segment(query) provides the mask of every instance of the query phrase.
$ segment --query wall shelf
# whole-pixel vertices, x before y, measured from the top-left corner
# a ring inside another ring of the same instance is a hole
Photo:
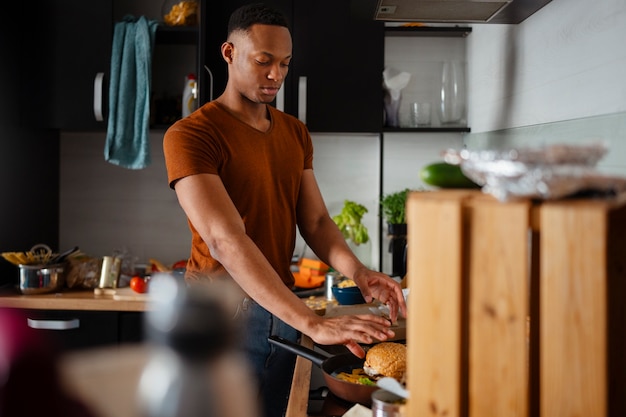
[[[428,127],[427,126],[423,127],[418,127],[414,128],[408,127],[384,127],[382,132],[446,132],[469,132],[471,131],[470,127],[464,126],[446,126],[442,127],[438,126],[432,126]]]
[[[160,44],[183,44],[194,45],[198,44],[199,32],[198,26],[169,26],[162,24],[157,27],[155,43]]]
[[[401,36],[424,37],[466,37],[471,33],[472,29],[471,27],[461,27],[457,26],[451,27],[416,26],[385,26],[385,36]]]

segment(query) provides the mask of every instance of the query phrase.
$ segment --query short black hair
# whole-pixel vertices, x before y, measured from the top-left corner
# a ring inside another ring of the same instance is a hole
[[[239,30],[246,31],[254,24],[260,24],[278,26],[282,26],[289,29],[289,25],[286,16],[279,10],[269,7],[262,3],[255,3],[242,6],[234,11],[231,15],[228,23],[227,36],[230,36],[232,32]]]

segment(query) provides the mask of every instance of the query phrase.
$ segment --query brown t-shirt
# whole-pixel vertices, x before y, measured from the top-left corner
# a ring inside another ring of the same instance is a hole
[[[312,168],[313,150],[311,139],[305,125],[295,118],[268,105],[271,122],[268,132],[261,132],[242,122],[217,102],[210,102],[169,128],[164,137],[164,149],[169,185],[173,188],[176,181],[190,175],[206,173],[219,175],[245,224],[246,232],[255,243],[286,284],[291,287],[294,281],[290,271],[290,264],[295,244],[296,228],[296,209],[303,170]],[[188,276],[214,278],[225,275],[224,269],[214,258],[193,225],[189,222],[192,238],[191,256],[188,265]]]

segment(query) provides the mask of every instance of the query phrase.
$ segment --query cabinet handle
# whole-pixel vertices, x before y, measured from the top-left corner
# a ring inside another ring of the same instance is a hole
[[[285,105],[284,96],[284,86],[280,88],[276,97],[276,108],[279,110],[284,112]]]
[[[40,320],[27,318],[27,322],[29,327],[34,329],[55,330],[67,330],[76,329],[80,327],[80,323],[79,319],[57,320]]]
[[[298,119],[306,124],[306,120],[307,108],[306,104],[307,102],[307,76],[300,76],[298,86]]]
[[[101,72],[96,74],[94,81],[94,101],[93,106],[94,114],[96,121],[102,121],[104,120],[103,116],[102,107],[103,98],[102,100],[104,73]]]
[[[205,70],[208,72],[209,76],[209,96],[208,101],[212,101],[213,99],[213,86],[214,82],[213,79],[213,75],[211,71],[207,65],[204,65]]]

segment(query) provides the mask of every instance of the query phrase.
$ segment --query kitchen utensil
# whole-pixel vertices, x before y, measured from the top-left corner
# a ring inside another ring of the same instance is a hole
[[[20,291],[24,294],[43,294],[57,291],[63,287],[65,283],[64,264],[56,264],[54,265],[19,265],[19,276],[20,274],[19,287]]]
[[[48,263],[49,265],[59,264],[63,263],[66,259],[68,257],[79,250],[78,246],[76,246],[72,248],[54,256],[51,259]]]
[[[383,377],[377,381],[377,386],[394,394],[405,399],[409,397],[409,393],[402,385],[399,381],[394,378],[388,377]]]
[[[329,357],[321,353],[276,336],[270,336],[268,339],[270,343],[310,360],[323,371],[323,375],[325,382],[332,393],[343,400],[354,403],[359,403],[367,406],[371,405],[373,392],[379,389],[377,386],[372,386],[356,384],[338,379],[336,375],[341,372],[346,372],[350,373],[354,369],[362,368],[364,361],[350,353],[341,354]]]

